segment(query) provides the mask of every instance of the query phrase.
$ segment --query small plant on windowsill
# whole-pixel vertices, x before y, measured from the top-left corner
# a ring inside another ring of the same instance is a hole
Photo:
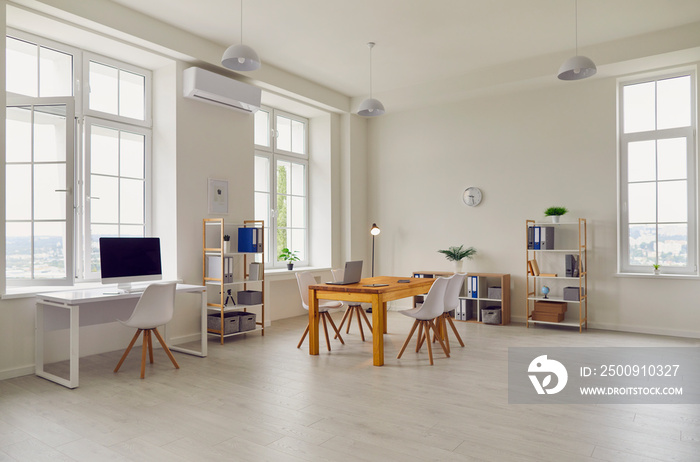
[[[298,261],[301,259],[296,255],[298,251],[291,251],[287,247],[283,248],[278,257],[278,260],[287,262],[287,266],[288,270],[292,270],[293,268],[294,261]]]
[[[547,208],[544,212],[545,217],[551,217],[553,223],[559,223],[560,217],[568,213],[568,209],[566,207],[556,206]]]
[[[659,275],[660,273],[660,265],[658,264],[652,264],[652,265],[654,269],[654,273],[655,275]]]

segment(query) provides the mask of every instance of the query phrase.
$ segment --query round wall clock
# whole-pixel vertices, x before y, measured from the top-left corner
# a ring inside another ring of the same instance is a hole
[[[471,206],[476,206],[480,204],[482,200],[482,192],[479,188],[475,187],[469,187],[464,191],[462,199],[466,205]]]

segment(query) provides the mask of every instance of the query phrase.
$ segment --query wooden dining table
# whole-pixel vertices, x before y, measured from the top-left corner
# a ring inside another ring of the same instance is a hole
[[[309,286],[309,355],[319,355],[319,315],[318,310],[319,300],[334,300],[372,304],[373,336],[373,365],[378,366],[384,365],[384,338],[383,334],[387,332],[387,302],[427,293],[435,280],[434,278],[423,278],[379,276],[363,279],[358,283],[345,285],[317,284]],[[409,282],[397,282],[400,280],[406,280]]]

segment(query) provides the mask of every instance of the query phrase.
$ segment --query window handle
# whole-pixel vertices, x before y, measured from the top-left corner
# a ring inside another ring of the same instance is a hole
[[[91,196],[87,196],[87,199],[94,200],[98,200],[101,198],[99,197]]]
[[[61,192],[72,193],[72,188],[69,188],[65,189],[55,189],[55,192]]]

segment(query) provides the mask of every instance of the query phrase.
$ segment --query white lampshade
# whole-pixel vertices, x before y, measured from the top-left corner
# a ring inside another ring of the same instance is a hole
[[[568,59],[560,66],[558,74],[558,78],[562,80],[578,80],[587,78],[596,74],[597,69],[594,63],[590,58],[583,56],[575,56]]]
[[[236,71],[253,71],[259,69],[261,65],[261,61],[257,53],[249,46],[242,44],[229,46],[222,56],[221,64],[227,68]]]
[[[379,100],[372,98],[368,98],[363,101],[359,106],[357,114],[361,116],[372,117],[381,115],[385,113],[385,109],[383,105]]]

